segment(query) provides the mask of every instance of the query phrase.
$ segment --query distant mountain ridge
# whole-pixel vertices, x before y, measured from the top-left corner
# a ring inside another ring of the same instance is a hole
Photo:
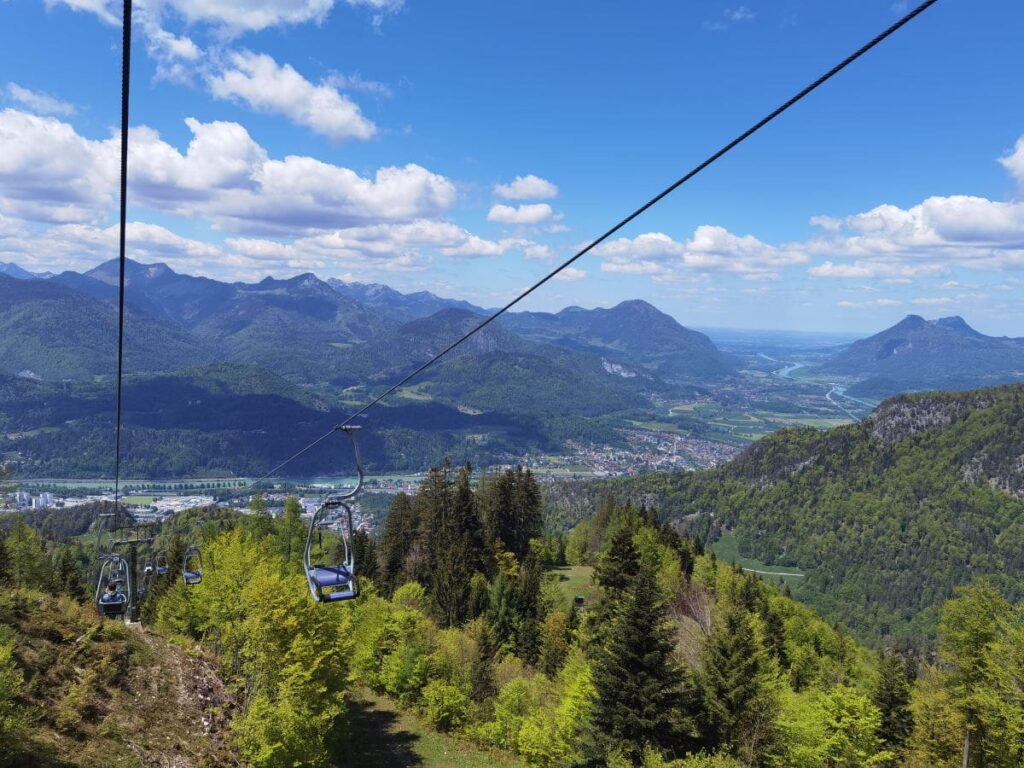
[[[329,278],[326,282],[341,295],[354,299],[371,308],[385,311],[405,320],[412,320],[431,315],[444,309],[460,309],[476,314],[488,314],[487,310],[465,301],[440,297],[428,291],[422,291],[404,294],[386,285],[377,283],[365,283]]]
[[[822,364],[818,369],[820,373],[862,376],[866,379],[849,390],[853,394],[884,396],[904,391],[931,389],[959,390],[1024,380],[1024,339],[986,336],[970,326],[959,315],[929,321],[918,315],[909,315],[894,326],[870,337],[857,341]]]
[[[571,306],[555,314],[530,312],[511,313],[501,320],[505,326],[527,337],[598,354],[608,354],[643,367],[664,378],[716,379],[736,373],[729,359],[720,352],[706,335],[683,326],[674,319],[643,300],[628,300],[610,308],[585,309]]]

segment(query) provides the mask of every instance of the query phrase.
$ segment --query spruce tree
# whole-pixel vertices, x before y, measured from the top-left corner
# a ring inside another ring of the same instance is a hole
[[[283,514],[278,523],[278,535],[279,551],[286,563],[290,564],[301,560],[306,536],[306,531],[301,519],[302,508],[296,496],[288,496],[285,502]],[[212,531],[207,531],[206,539],[211,539],[215,536]]]
[[[743,760],[752,760],[755,755],[762,754],[772,738],[771,726],[777,706],[774,684],[776,671],[773,660],[762,643],[754,626],[755,617],[744,609],[742,579],[730,579],[730,584],[720,599],[712,631],[702,650],[703,661],[702,682],[708,727],[709,746],[726,749]]]
[[[408,495],[400,493],[393,500],[387,517],[384,524],[378,548],[379,580],[378,588],[382,594],[388,597],[402,584],[406,558],[412,543],[412,537],[415,529],[412,502]]]
[[[908,663],[894,650],[884,650],[879,652],[878,678],[871,695],[872,702],[879,710],[881,717],[877,733],[885,748],[889,750],[897,757],[902,756],[914,726],[913,714],[910,707],[912,684],[908,674]]]
[[[356,565],[356,572],[359,577],[366,578],[376,583],[378,576],[378,562],[376,541],[364,530],[359,529],[354,532],[352,541],[353,555]]]
[[[635,575],[625,591],[605,596],[614,604],[602,644],[594,649],[594,684],[597,691],[594,721],[608,749],[619,748],[633,761],[638,760],[647,745],[660,750],[671,749],[680,738],[684,683],[683,674],[673,658],[674,645],[663,599],[653,565],[640,564],[638,557],[633,568]]]

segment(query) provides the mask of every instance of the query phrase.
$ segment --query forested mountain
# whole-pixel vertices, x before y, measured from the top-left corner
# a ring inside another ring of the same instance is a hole
[[[128,376],[124,385],[123,472],[135,477],[250,476],[262,474],[349,415],[350,407],[325,399],[260,368],[221,364],[171,373]],[[6,433],[5,450],[14,458],[21,477],[100,477],[109,475],[113,428],[113,389],[106,383],[55,384],[14,377],[0,377],[0,433]],[[542,419],[535,415],[500,412],[467,413],[437,402],[399,401],[395,406],[376,410],[373,426],[361,442],[368,467],[373,471],[416,470],[437,455],[478,463],[498,452],[525,449],[557,450],[574,425],[561,419]],[[337,443],[328,442],[300,458],[292,468],[296,476],[337,473],[345,463]]]
[[[854,394],[884,396],[910,390],[935,389],[967,389],[1017,381],[1024,377],[1024,339],[985,336],[969,326],[961,317],[955,316],[929,321],[917,315],[909,315],[898,324],[873,336],[856,342],[821,365],[818,371],[825,373],[868,377],[850,390]]]
[[[109,303],[95,299],[51,280],[15,279],[0,274],[0,372],[17,373],[24,371],[48,380],[80,380],[110,374],[116,368],[117,308]],[[185,330],[169,322],[130,308],[126,323],[131,329],[126,339],[125,364],[128,371],[162,370],[186,367],[215,359],[212,350]]]
[[[863,422],[823,432],[810,429],[787,429],[763,438],[735,460],[712,470],[675,474],[655,474],[575,490],[590,496],[610,491],[651,501],[684,529],[711,541],[725,534],[737,537],[741,555],[806,573],[793,591],[829,617],[847,624],[865,639],[892,635],[913,639],[934,635],[940,605],[959,586],[987,574],[1012,597],[1024,593],[1024,386],[1018,385],[970,392],[906,395],[887,401]]]
[[[526,312],[513,313],[502,319],[503,324],[524,336],[612,357],[634,365],[641,365],[664,378],[683,378],[693,380],[714,380],[736,372],[733,365],[704,334],[684,327],[668,315],[642,300],[624,301],[609,309],[600,308],[588,310],[577,307],[569,307],[555,314]]]
[[[602,415],[634,406],[649,392],[666,388],[664,383],[643,369],[620,365],[616,369],[603,356],[525,339],[495,323],[475,335],[453,352],[445,364],[427,372],[423,377],[424,389],[443,402],[480,409],[530,413],[545,412],[566,415]],[[351,365],[363,367],[363,376],[388,381],[407,373],[445,348],[483,320],[482,316],[456,309],[446,309],[428,317],[408,322],[351,354]]]

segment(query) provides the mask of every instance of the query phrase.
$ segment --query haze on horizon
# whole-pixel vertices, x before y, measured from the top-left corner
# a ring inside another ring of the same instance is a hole
[[[611,2],[594,3],[585,16],[534,1],[486,10],[467,0],[436,9],[414,0],[264,1],[257,10],[172,0],[158,11],[139,9],[133,75],[129,256],[141,262],[165,262],[178,272],[249,282],[306,272],[435,293],[492,307],[507,299],[716,146],[896,18],[900,3],[845,0],[819,8],[716,4],[685,8],[663,3],[629,16]],[[986,335],[1024,336],[1024,102],[1009,97],[1018,87],[1013,37],[1024,22],[1024,7],[1005,1],[976,7],[950,2],[938,6],[802,105],[522,306],[534,310],[605,306],[642,297],[690,327],[874,333],[913,313],[929,318],[959,314]],[[112,4],[62,0],[0,7],[0,258],[34,271],[86,270],[115,253],[119,18]]]

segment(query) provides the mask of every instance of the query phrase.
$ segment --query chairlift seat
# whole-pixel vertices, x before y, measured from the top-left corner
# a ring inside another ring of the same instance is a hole
[[[308,571],[309,580],[315,584],[317,600],[324,602],[331,602],[356,598],[358,593],[355,587],[353,576],[347,567],[343,565],[334,566],[315,564]]]
[[[99,607],[104,616],[109,617],[118,617],[123,615],[126,610],[128,599],[126,594],[120,593],[105,593],[98,601]]]
[[[183,575],[184,581],[187,586],[194,586],[200,584],[202,581],[202,573],[198,571],[184,571]]]

